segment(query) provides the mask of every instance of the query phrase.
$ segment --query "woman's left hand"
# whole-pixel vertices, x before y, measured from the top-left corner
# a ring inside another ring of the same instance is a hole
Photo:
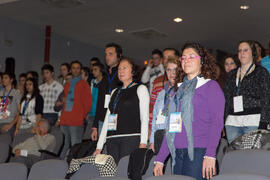
[[[216,159],[211,157],[205,157],[203,161],[202,174],[203,178],[207,178],[208,179],[212,178],[215,174],[216,173],[215,170],[216,172],[215,167]]]
[[[31,131],[34,135],[35,134],[37,130],[37,126],[35,124]]]
[[[148,146],[145,144],[141,144],[140,143],[139,148],[146,148]]]

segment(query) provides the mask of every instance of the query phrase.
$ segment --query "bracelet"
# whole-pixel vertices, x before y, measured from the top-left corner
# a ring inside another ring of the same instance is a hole
[[[203,157],[204,159],[207,158],[211,159],[216,160],[216,158],[208,156],[205,156]]]
[[[154,164],[160,164],[164,166],[164,164],[163,163],[158,161],[154,161]]]

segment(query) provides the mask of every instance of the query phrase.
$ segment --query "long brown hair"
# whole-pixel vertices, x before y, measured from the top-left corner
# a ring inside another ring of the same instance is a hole
[[[201,62],[202,66],[201,69],[201,73],[200,75],[206,79],[208,79],[217,80],[218,76],[217,72],[216,71],[216,66],[215,62],[216,62],[215,58],[210,54],[210,52],[199,43],[195,42],[190,42],[192,43],[186,43],[182,48],[182,52],[181,52],[182,54],[184,50],[190,48],[194,49],[201,58]],[[179,78],[175,81],[179,82],[182,82],[186,74],[183,70],[184,69],[180,68],[180,76],[176,77]]]

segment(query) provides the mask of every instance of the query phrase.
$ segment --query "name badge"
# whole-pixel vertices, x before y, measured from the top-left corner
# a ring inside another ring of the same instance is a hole
[[[108,120],[108,131],[115,131],[117,127],[117,114],[110,114]]]
[[[6,110],[6,115],[9,117],[11,113],[9,110]]]
[[[0,119],[5,119],[9,117],[11,113],[11,112],[7,110],[4,112],[0,112]]]
[[[110,94],[106,94],[105,97],[104,108],[108,108],[111,96]]]
[[[162,113],[162,110],[160,110],[157,117],[156,124],[164,124],[166,119],[166,115],[165,117]]]
[[[233,99],[234,113],[241,112],[244,110],[243,107],[243,96],[235,96]]]
[[[173,112],[175,113],[171,113],[170,116],[169,132],[172,133],[177,133],[182,132],[182,122],[181,113],[179,112]]]
[[[21,150],[20,153],[21,156],[27,157],[28,155],[28,151],[26,150]]]

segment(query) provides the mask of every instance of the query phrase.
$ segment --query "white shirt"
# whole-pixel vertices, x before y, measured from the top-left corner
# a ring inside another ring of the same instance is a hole
[[[22,117],[22,122],[20,128],[21,129],[26,129],[31,127],[35,124],[36,120],[35,108],[36,104],[36,98],[32,98],[34,99],[31,99],[26,110],[24,115],[25,117],[26,118]],[[21,104],[21,108],[20,113],[23,113],[23,111],[25,104],[26,101],[24,100]],[[27,122],[26,119],[27,118],[30,122]]]
[[[250,115],[242,115],[238,116],[234,115],[230,115],[227,117],[225,125],[227,125],[239,127],[252,126],[256,126],[258,127],[260,122],[261,116],[260,114],[252,114]]]
[[[46,83],[43,84],[39,86],[41,96],[42,96],[44,100],[44,104],[43,113],[59,113],[55,111],[54,112],[54,107],[58,97],[63,90],[64,89],[62,85],[58,82],[54,80],[50,85]]]

